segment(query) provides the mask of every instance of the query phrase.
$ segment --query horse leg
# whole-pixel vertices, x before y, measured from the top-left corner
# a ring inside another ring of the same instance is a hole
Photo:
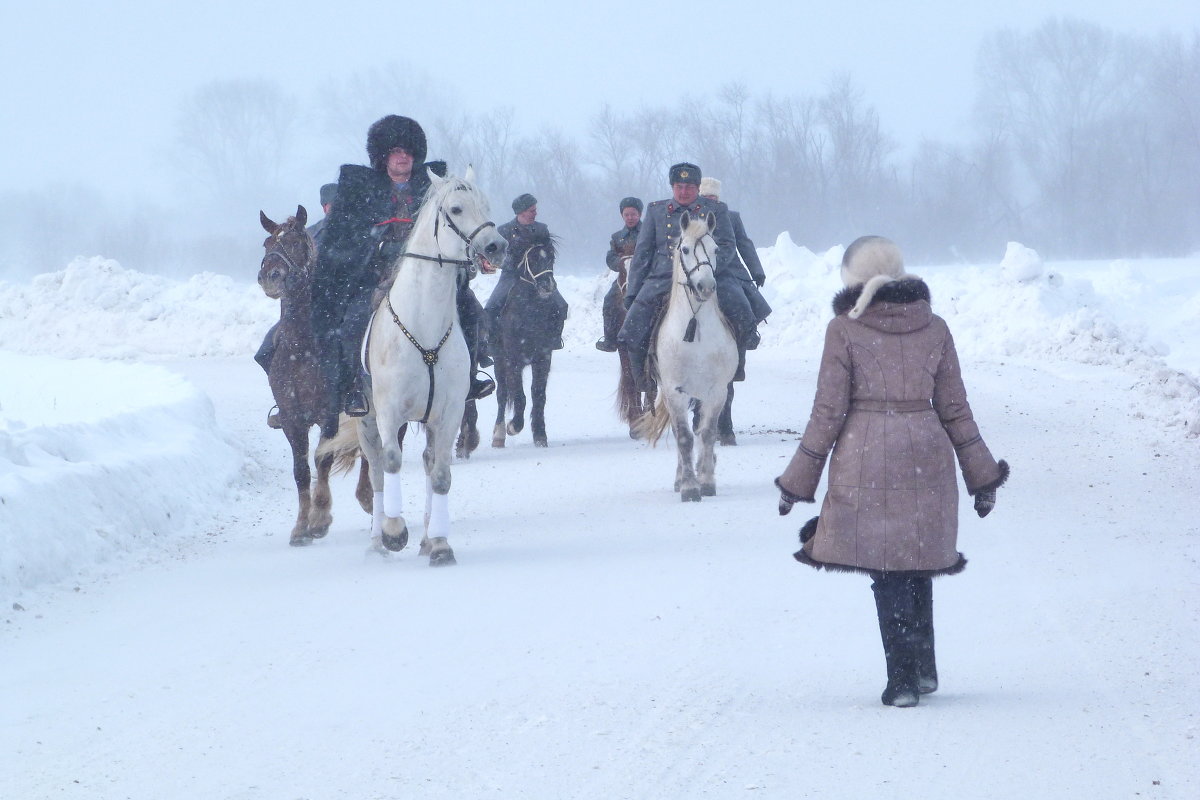
[[[634,426],[643,413],[642,402],[642,395],[634,386],[629,357],[626,350],[623,346],[618,346],[618,352],[620,371],[617,393],[618,401],[618,410],[620,417],[629,427],[630,438],[638,439]]]
[[[495,355],[496,380],[497,386],[495,394],[497,406],[497,412],[493,430],[492,448],[505,448],[506,429],[504,420],[509,394],[509,383],[506,373],[507,359],[502,348]]]
[[[309,429],[288,415],[283,421],[283,430],[292,451],[293,463],[293,474],[298,496],[298,512],[296,521],[290,535],[290,544],[294,546],[310,545],[313,539],[308,530],[308,520],[311,503],[310,489],[311,473],[309,462]]]
[[[369,514],[372,513],[373,492],[372,491],[370,473],[370,466],[368,461],[364,455],[360,460],[360,467],[358,480],[355,492],[355,496],[363,510]]]
[[[382,466],[382,444],[379,439],[378,429],[374,417],[369,415],[360,419],[358,427],[360,448],[362,452],[363,468],[368,473],[371,490],[371,501],[368,509],[372,516],[371,534],[372,538],[372,549],[383,552],[382,540],[383,524],[385,519],[383,495],[384,480]]]
[[[422,543],[422,552],[428,551],[430,566],[447,566],[456,564],[455,556],[448,542],[450,523],[448,497],[451,481],[449,444],[453,430],[443,422],[436,425],[426,425],[426,448],[423,455],[426,474],[426,500],[425,533]]]
[[[478,419],[478,410],[475,400],[467,400],[464,409],[464,413],[455,447],[456,456],[461,459],[469,459],[470,453],[477,449],[480,439],[477,423]]]
[[[552,358],[552,351],[547,351],[535,359],[531,367],[531,391],[532,407],[530,417],[530,421],[535,447],[547,447],[548,443],[545,424],[545,408],[547,396],[547,390]]]
[[[689,418],[688,397],[679,392],[672,392],[667,399],[672,429],[676,439],[678,455],[676,483],[676,490],[680,492],[682,502],[700,501],[701,495],[693,464],[693,455],[694,439]]]
[[[378,449],[368,456],[372,464],[372,483],[375,490],[374,517],[379,523],[379,543],[386,549],[394,552],[402,550],[407,544],[409,534],[404,517],[402,488],[400,471],[402,459],[398,426],[388,418],[388,410],[380,407],[375,418],[369,425]],[[360,421],[360,431],[364,428],[369,415]],[[381,480],[377,483],[374,476],[378,470]]]
[[[513,412],[507,428],[508,435],[517,435],[524,429],[524,418],[527,399],[524,388],[523,378],[524,374],[524,366],[516,359],[511,359],[514,363],[509,374],[510,394],[512,400]]]
[[[718,433],[719,441],[722,446],[737,446],[736,438],[733,427],[732,418],[732,404],[734,397],[734,386],[732,382],[728,385],[726,401],[718,420]]]
[[[310,537],[314,539],[323,538],[327,533],[332,521],[331,507],[332,503],[329,485],[329,478],[334,459],[333,453],[328,453],[316,460],[316,482],[313,490],[312,505],[309,512],[308,521],[308,532]]]
[[[700,444],[697,460],[697,472],[701,496],[712,496],[716,495],[715,474],[715,446],[718,436],[718,417],[724,412],[716,410],[720,405],[720,396],[714,392],[714,396],[700,406],[699,433]]]

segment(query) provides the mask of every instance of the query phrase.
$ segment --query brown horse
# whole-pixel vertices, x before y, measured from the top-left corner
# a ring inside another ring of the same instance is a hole
[[[303,206],[298,206],[296,215],[277,225],[260,210],[260,222],[269,235],[264,242],[265,250],[257,280],[266,295],[281,302],[280,322],[272,329],[270,355],[264,365],[272,393],[279,410],[279,422],[292,450],[293,472],[298,494],[299,510],[289,543],[296,546],[306,545],[326,535],[332,521],[329,476],[333,455],[319,456],[315,459],[317,478],[315,487],[310,494],[309,429],[319,422],[324,408],[322,383],[311,326],[311,276],[316,263],[316,244],[305,229],[307,213]],[[363,508],[370,514],[372,500],[366,461],[362,462],[356,496]]]

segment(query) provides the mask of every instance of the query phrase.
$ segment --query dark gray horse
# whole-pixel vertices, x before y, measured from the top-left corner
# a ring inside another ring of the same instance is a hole
[[[534,244],[521,255],[519,276],[498,316],[498,330],[492,330],[493,353],[496,361],[497,396],[497,417],[493,432],[492,447],[505,447],[505,435],[516,435],[524,428],[526,403],[523,381],[524,368],[529,365],[532,370],[530,393],[533,401],[530,420],[535,446],[544,447],[548,445],[544,417],[547,387],[553,351],[558,341],[559,319],[553,298],[556,288],[553,271],[556,254],[555,241]],[[513,412],[510,420],[505,424],[505,413],[509,408]]]

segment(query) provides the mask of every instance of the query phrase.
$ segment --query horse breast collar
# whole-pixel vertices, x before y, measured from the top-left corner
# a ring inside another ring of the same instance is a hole
[[[412,334],[403,324],[392,306],[390,296],[386,296],[385,302],[393,320],[402,333],[419,352],[428,371],[429,385],[426,408],[423,417],[419,422],[423,424],[427,422],[432,406],[435,388],[435,381],[434,368],[438,362],[441,347],[448,341],[453,329],[453,318],[446,332],[436,346],[428,349],[423,347]]]

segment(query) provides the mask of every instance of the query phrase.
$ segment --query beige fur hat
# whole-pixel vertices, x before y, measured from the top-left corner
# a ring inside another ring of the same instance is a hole
[[[842,281],[848,287],[862,285],[863,289],[857,302],[847,315],[856,320],[870,304],[879,288],[892,281],[918,278],[905,272],[902,254],[897,245],[889,239],[879,236],[864,236],[855,240],[844,252],[841,267]]]
[[[700,182],[698,195],[707,196],[711,195],[719,198],[721,190],[721,181],[715,178],[709,177],[703,177]]]

